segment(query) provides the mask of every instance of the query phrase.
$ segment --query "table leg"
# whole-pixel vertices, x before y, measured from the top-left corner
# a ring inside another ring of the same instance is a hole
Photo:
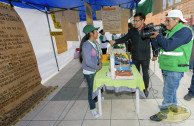
[[[139,91],[140,90],[136,89],[136,113],[138,116],[139,112]]]
[[[99,114],[101,117],[102,113],[102,109],[101,96],[101,90],[99,90],[98,93],[98,102]]]
[[[103,88],[103,92],[105,92],[105,85]]]

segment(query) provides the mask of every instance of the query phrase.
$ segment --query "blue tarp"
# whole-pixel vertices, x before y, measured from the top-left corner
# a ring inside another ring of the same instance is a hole
[[[15,6],[19,7],[24,8],[36,9],[44,11],[46,6],[49,11],[49,9],[58,8],[77,8],[79,9],[80,19],[82,21],[86,19],[85,15],[85,9],[84,5],[83,0],[10,0],[14,7]],[[113,6],[120,5],[120,7],[125,8],[136,8],[137,4],[142,0],[84,0],[85,1],[89,4],[91,5],[93,14],[93,19],[96,20],[95,12],[96,10],[100,10],[103,6]],[[0,2],[9,3],[9,0],[0,0]]]

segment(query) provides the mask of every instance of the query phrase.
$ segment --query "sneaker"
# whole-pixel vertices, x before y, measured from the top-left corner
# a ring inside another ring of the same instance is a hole
[[[91,110],[90,110],[94,118],[97,118],[101,115],[97,112],[96,108]]]
[[[188,94],[184,96],[184,99],[188,101],[190,101],[193,97],[194,99],[194,96],[192,96]]]
[[[156,114],[152,116],[151,115],[150,120],[160,122],[158,121],[162,121],[162,119],[161,119],[156,115],[158,114]]]

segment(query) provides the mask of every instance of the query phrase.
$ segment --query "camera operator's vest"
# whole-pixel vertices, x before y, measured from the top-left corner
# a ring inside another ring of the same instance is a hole
[[[169,71],[182,72],[187,72],[188,70],[188,65],[187,65],[190,59],[191,53],[193,42],[193,40],[190,41],[190,42],[179,47],[172,51],[166,52],[162,49],[160,50],[161,54],[158,61],[161,69]],[[171,38],[171,36],[182,28],[185,27],[187,27],[192,30],[190,27],[186,26],[181,23],[179,23],[171,30],[173,31],[167,31],[167,39]]]

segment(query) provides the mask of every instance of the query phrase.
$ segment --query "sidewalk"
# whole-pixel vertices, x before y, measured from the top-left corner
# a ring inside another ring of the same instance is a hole
[[[171,123],[163,121],[159,122],[154,122],[149,120],[149,117],[154,114],[158,111],[158,106],[161,105],[163,99],[162,92],[163,86],[163,82],[161,72],[157,64],[159,63],[150,61],[150,73],[151,77],[150,86],[150,93],[147,99],[140,99],[140,113],[137,117],[135,110],[135,95],[128,92],[120,93],[116,94],[112,91],[106,91],[101,94],[106,98],[102,103],[102,109],[103,115],[97,119],[94,119],[91,114],[89,109],[89,105],[87,99],[87,84],[86,84],[82,74],[81,65],[77,59],[73,60],[54,77],[44,84],[46,86],[54,86],[58,85],[59,87],[55,90],[47,97],[34,109],[24,117],[21,121],[16,124],[16,126],[192,126],[194,123],[194,116],[192,112],[194,112],[194,99],[188,102],[183,99],[184,95],[189,91],[187,89],[190,85],[191,78],[192,74],[190,71],[186,73],[181,81],[177,94],[179,104],[182,104],[186,106],[191,110],[191,117],[183,122],[175,123]]]

